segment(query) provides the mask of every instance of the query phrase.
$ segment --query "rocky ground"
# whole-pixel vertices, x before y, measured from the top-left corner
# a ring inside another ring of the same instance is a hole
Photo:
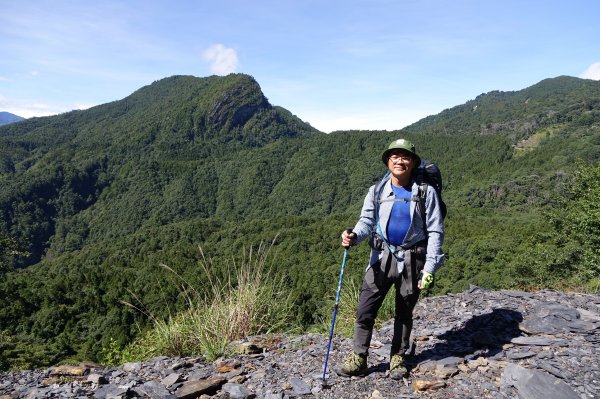
[[[156,358],[140,363],[130,363],[117,367],[102,367],[92,364],[56,367],[45,370],[0,373],[0,399],[17,398],[99,398],[256,398],[279,399],[299,397],[310,398],[510,398],[537,399],[600,398],[600,296],[546,291],[531,293],[508,291],[489,291],[474,287],[463,293],[422,299],[417,306],[415,315],[413,355],[409,358],[410,374],[404,381],[394,381],[387,377],[388,357],[392,326],[389,322],[375,332],[369,359],[369,369],[365,376],[349,378],[340,377],[331,372],[332,366],[340,362],[351,347],[351,340],[334,337],[325,384],[322,375],[328,337],[317,335],[295,337],[276,335],[250,338],[239,346],[244,353],[214,362],[207,362],[199,358]]]

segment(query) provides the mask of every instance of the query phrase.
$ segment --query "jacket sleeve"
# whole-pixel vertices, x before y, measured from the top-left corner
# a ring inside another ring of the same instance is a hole
[[[426,261],[424,267],[424,271],[431,273],[435,273],[439,268],[443,266],[444,260],[444,255],[442,251],[442,247],[444,239],[445,230],[441,210],[439,197],[436,191],[432,186],[428,186],[425,206],[426,210],[426,228],[428,239]]]
[[[359,219],[354,228],[353,231],[356,235],[356,242],[358,243],[366,238],[370,237],[376,222],[375,217],[375,210],[374,201],[376,185],[370,187],[368,192],[365,198]]]

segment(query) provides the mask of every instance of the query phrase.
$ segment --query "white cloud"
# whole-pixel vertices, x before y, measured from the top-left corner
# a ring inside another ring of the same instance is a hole
[[[411,109],[396,107],[389,107],[383,110],[367,110],[363,111],[357,110],[353,112],[331,111],[325,113],[321,111],[316,111],[307,110],[306,112],[296,115],[301,119],[309,123],[314,127],[324,132],[329,133],[333,131],[340,130],[399,130],[433,113],[429,110]]]
[[[210,68],[212,72],[218,75],[226,75],[236,71],[239,63],[237,54],[234,49],[228,48],[221,44],[215,44],[205,49],[202,55],[203,59],[210,64]]]
[[[58,114],[74,110],[83,110],[91,107],[95,105],[89,104],[49,104],[31,101],[27,101],[11,99],[0,95],[0,111],[5,111],[25,118],[49,116]]]
[[[591,64],[579,77],[584,79],[599,80],[600,80],[600,62],[596,62],[596,63]]]

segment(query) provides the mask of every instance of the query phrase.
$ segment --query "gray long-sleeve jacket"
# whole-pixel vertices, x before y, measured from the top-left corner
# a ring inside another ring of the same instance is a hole
[[[401,248],[407,249],[422,241],[427,239],[427,247],[426,260],[423,271],[434,273],[443,265],[444,257],[442,250],[444,235],[444,226],[438,194],[432,186],[428,185],[425,204],[425,227],[418,206],[419,185],[413,182],[411,192],[414,200],[410,204],[411,223]],[[371,186],[364,201],[360,217],[353,231],[356,235],[357,243],[371,236],[371,232],[378,231],[374,204],[375,192],[379,184]],[[379,201],[379,223],[383,233],[387,238],[387,226],[395,198],[390,179],[385,182],[381,190]],[[381,259],[383,252],[371,249],[369,267]],[[403,263],[404,251],[400,250],[396,252],[399,268]]]

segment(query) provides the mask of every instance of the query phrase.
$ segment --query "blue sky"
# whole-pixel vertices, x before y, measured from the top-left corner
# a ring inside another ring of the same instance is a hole
[[[184,74],[201,77],[238,72],[250,74],[257,80],[271,104],[282,106],[322,131],[358,129],[394,130],[493,90],[509,91],[523,89],[547,78],[565,75],[600,80],[600,0],[545,1],[397,0],[320,0],[239,0],[187,1],[167,0],[72,1],[0,0],[0,110],[26,117],[50,115],[122,99],[141,87],[168,76]]]

